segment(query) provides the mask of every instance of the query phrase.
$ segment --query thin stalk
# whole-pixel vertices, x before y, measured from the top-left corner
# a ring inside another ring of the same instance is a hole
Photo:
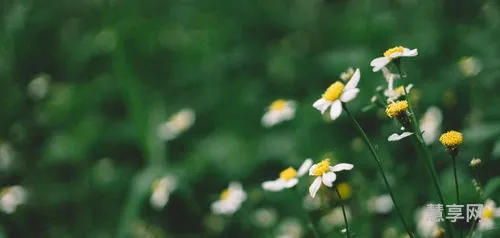
[[[335,187],[336,192],[340,201],[343,215],[345,223],[346,229],[346,233],[348,238],[350,238],[350,231],[348,223],[347,215],[346,214],[343,200],[339,191],[337,187]]]
[[[348,109],[346,105],[343,103],[342,105],[344,110],[345,110],[348,115],[352,120],[355,126],[359,133],[362,137],[365,143],[368,147],[373,157],[377,164],[384,181],[387,188],[392,201],[400,219],[402,222],[408,234],[411,238],[414,238],[414,236],[406,222],[400,209],[397,203],[391,188],[390,186],[382,164],[376,152],[374,147],[366,134],[359,123],[358,122]]]
[[[410,123],[413,131],[417,140],[418,149],[419,149],[421,153],[424,157],[424,161],[427,169],[431,176],[441,204],[446,205],[444,198],[442,194],[440,186],[438,180],[439,182],[435,169],[433,165],[431,156],[429,151],[423,139],[420,131],[420,127],[415,115],[412,105],[411,100],[408,93],[403,84],[404,95],[408,104],[408,108],[410,116]],[[453,231],[450,221],[447,218],[445,222],[446,227],[449,232],[445,233],[452,237],[454,236],[451,234]],[[403,75],[399,64],[396,64],[396,67],[400,75]],[[444,211],[445,218],[447,216],[447,212],[445,208]]]
[[[456,164],[456,156],[450,156],[452,157],[453,165],[454,174],[455,182],[456,192],[456,196],[457,204],[460,204],[459,192],[459,188],[457,175]],[[460,237],[463,237],[463,229],[459,228],[460,232]]]
[[[475,218],[472,224],[471,228],[467,236],[469,238],[471,238],[475,227],[477,222],[477,218],[476,220]]]

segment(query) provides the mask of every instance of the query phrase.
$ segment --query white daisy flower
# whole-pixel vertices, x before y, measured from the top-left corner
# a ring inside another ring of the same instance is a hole
[[[313,107],[317,109],[323,114],[330,106],[330,116],[332,120],[334,120],[339,117],[342,111],[342,102],[348,102],[354,99],[360,90],[356,88],[359,82],[360,78],[360,72],[357,68],[349,81],[348,81],[346,85],[339,81],[335,82],[328,87],[323,94],[321,98],[314,102]]]
[[[438,139],[441,134],[441,125],[443,117],[440,109],[434,106],[430,106],[426,111],[420,121],[420,128],[423,132],[422,136],[424,141],[427,145],[429,145],[433,143]]]
[[[160,139],[166,141],[172,140],[176,138],[180,134],[188,129],[194,124],[195,120],[195,113],[193,109],[189,108],[185,108],[180,111],[172,116],[169,120],[159,125],[157,130],[157,134]]]
[[[276,223],[277,219],[277,214],[276,210],[267,208],[258,208],[253,214],[253,221],[254,225],[260,228],[267,228],[271,227]]]
[[[340,76],[339,76],[342,81],[347,82],[351,79],[355,71],[354,70],[352,67],[349,67],[346,71],[341,73]]]
[[[242,188],[241,184],[238,182],[231,182],[228,188],[224,190],[220,195],[220,199],[211,204],[211,209],[214,214],[221,214],[230,215],[237,211],[241,206],[242,203],[246,200],[247,196],[246,192]]]
[[[290,167],[286,169],[281,172],[279,178],[275,179],[277,180],[267,181],[263,183],[262,184],[263,189],[269,191],[280,191],[286,188],[291,188],[295,186],[298,182],[298,178],[302,176],[307,173],[307,172],[312,165],[312,160],[310,159],[306,159],[300,167],[298,171],[297,171],[292,167]]]
[[[36,100],[40,100],[44,98],[49,90],[50,80],[50,76],[46,74],[40,74],[36,76],[35,76],[33,80],[27,85],[27,92],[29,97]]]
[[[299,238],[303,237],[304,233],[304,231],[300,221],[295,218],[286,218],[279,224],[278,229],[278,233],[276,237],[279,238]]]
[[[279,99],[272,102],[267,111],[262,118],[261,122],[264,127],[270,127],[280,123],[284,121],[291,120],[294,118],[295,114],[296,106],[294,101],[290,100]]]
[[[410,84],[405,87],[404,86],[400,86],[396,88],[393,87],[393,80],[392,80],[388,82],[388,87],[385,91],[384,89],[384,96],[387,97],[387,102],[394,101],[398,99],[402,96],[405,95],[405,90],[407,94],[408,93],[409,93],[413,86],[413,84]]]
[[[418,233],[420,237],[430,238],[436,230],[440,230],[439,229],[438,223],[432,221],[428,218],[432,217],[432,214],[430,214],[429,209],[425,206],[420,208],[416,211],[415,218],[417,225],[417,233]]]
[[[391,48],[384,52],[384,56],[373,59],[370,63],[370,64],[373,68],[373,72],[377,72],[383,68],[393,60],[398,59],[401,57],[411,57],[419,55],[417,49],[410,50],[410,49],[400,46],[396,46],[398,47]]]
[[[388,141],[392,142],[397,141],[398,141],[409,136],[413,135],[413,133],[411,132],[404,132],[400,134],[395,133],[391,134],[388,138]]]
[[[322,183],[328,187],[332,187],[333,183],[336,179],[336,175],[335,172],[346,170],[351,170],[354,165],[346,163],[341,163],[334,166],[330,166],[330,159],[326,159],[312,166],[309,170],[309,175],[317,177],[313,182],[309,188],[309,190],[311,197],[315,197],[316,194],[320,187]]]
[[[322,231],[326,233],[331,232],[333,228],[343,226],[345,226],[345,223],[343,214],[342,209],[341,207],[336,207],[329,212],[325,215],[320,218],[319,225]],[[347,220],[350,221],[351,219],[351,212],[349,207],[345,205],[345,209]]]
[[[386,214],[390,212],[393,209],[394,205],[391,198],[389,194],[384,194],[386,195],[375,196],[369,199],[367,203],[367,207],[370,212],[381,214]]]
[[[497,208],[495,203],[492,199],[487,199],[483,207],[483,209],[481,219],[478,223],[478,230],[482,231],[489,230],[495,227],[494,219],[500,217],[500,208]]]
[[[0,210],[8,214],[15,212],[16,208],[20,205],[25,203],[26,202],[27,194],[26,190],[21,186],[17,185],[14,186],[6,187],[1,190],[0,193]]]
[[[474,57],[463,57],[459,60],[458,65],[460,70],[464,75],[468,77],[472,77],[477,75],[481,72],[482,68],[482,64],[481,62],[478,58]]]
[[[157,210],[160,210],[168,203],[171,192],[175,190],[177,186],[177,178],[171,175],[167,175],[155,181],[154,182],[152,186],[152,193],[150,198],[150,202],[153,208]]]

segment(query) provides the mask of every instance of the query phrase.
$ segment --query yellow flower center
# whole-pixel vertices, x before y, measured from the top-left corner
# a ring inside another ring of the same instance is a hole
[[[280,173],[280,178],[284,180],[289,180],[296,177],[297,173],[297,172],[294,168],[290,167],[284,170]]]
[[[460,132],[454,131],[453,130],[445,133],[440,136],[439,140],[441,143],[442,144],[447,147],[455,147],[459,145],[463,142],[463,136]]]
[[[278,100],[273,101],[269,107],[270,110],[277,111],[282,110],[286,107],[287,101],[282,99],[278,99]]]
[[[387,116],[390,118],[398,117],[405,113],[408,108],[408,102],[405,100],[401,100],[403,101],[397,101],[388,105],[385,111],[386,111]]]
[[[384,57],[389,58],[390,58],[391,55],[395,53],[403,53],[404,49],[404,47],[400,46],[396,46],[398,47],[391,48],[385,51],[384,53]]]
[[[338,81],[329,86],[326,90],[322,96],[325,100],[332,102],[336,100],[340,97],[342,93],[344,88],[344,84]]]
[[[350,185],[346,183],[341,183],[339,184],[338,184],[337,188],[343,200],[345,200],[351,197],[352,190]]]
[[[230,193],[228,189],[224,189],[221,193],[220,195],[220,199],[222,200],[226,200],[230,197]]]
[[[316,168],[313,171],[313,175],[318,176],[320,176],[329,171],[330,161],[329,159],[324,159],[326,160],[323,160],[319,163],[316,164]]]
[[[491,207],[487,207],[483,209],[483,218],[486,219],[492,219],[494,215],[494,209],[490,208]]]

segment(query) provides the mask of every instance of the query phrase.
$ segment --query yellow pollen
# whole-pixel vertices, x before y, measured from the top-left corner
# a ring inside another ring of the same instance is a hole
[[[492,219],[494,215],[494,210],[492,208],[488,207],[486,208],[484,208],[483,211],[483,218],[486,219]]]
[[[297,173],[297,172],[294,168],[290,167],[284,170],[280,173],[280,178],[284,180],[289,180],[296,177]]]
[[[342,93],[344,88],[344,84],[340,82],[337,81],[329,86],[326,90],[322,96],[325,100],[332,102],[336,100],[340,97]]]
[[[384,57],[389,58],[390,58],[390,56],[394,53],[403,53],[404,49],[404,47],[400,46],[396,46],[398,47],[391,48],[385,51],[384,53]]]
[[[228,189],[224,189],[221,193],[220,195],[220,199],[223,200],[225,200],[229,198],[230,197],[230,193]]]
[[[282,110],[286,107],[287,101],[283,99],[279,99],[274,101],[273,101],[269,107],[269,109],[274,111],[275,110],[277,111]]]
[[[319,163],[316,164],[316,168],[313,171],[313,175],[317,176],[321,176],[325,173],[329,171],[330,161],[329,159],[324,159],[326,160],[323,160]]]
[[[352,190],[350,185],[346,183],[341,183],[337,185],[337,188],[343,200],[345,200],[351,197]]]
[[[401,100],[403,101],[397,101],[388,105],[385,111],[386,111],[387,116],[390,118],[398,117],[405,113],[408,108],[408,102],[405,100]]]
[[[441,143],[442,144],[447,147],[455,147],[463,143],[463,136],[460,132],[454,131],[453,130],[445,133],[440,136],[439,140]]]

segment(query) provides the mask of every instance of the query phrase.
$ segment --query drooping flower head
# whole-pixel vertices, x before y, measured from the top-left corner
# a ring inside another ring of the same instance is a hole
[[[356,69],[349,81],[345,84],[339,81],[337,81],[332,84],[326,89],[321,98],[314,102],[313,107],[323,113],[330,107],[330,116],[332,120],[334,120],[339,117],[342,111],[342,102],[346,103],[352,100],[356,97],[359,92],[357,85],[360,79],[360,73],[359,69]]]
[[[373,68],[373,72],[376,72],[380,70],[388,64],[394,60],[398,60],[401,57],[412,57],[418,55],[418,53],[417,49],[415,49],[411,50],[402,46],[396,46],[398,47],[391,48],[385,51],[383,57],[379,57],[374,59],[370,62],[370,64]]]
[[[354,165],[346,163],[341,163],[331,167],[330,159],[325,159],[320,162],[312,166],[309,170],[309,176],[314,176],[317,178],[313,182],[309,188],[309,190],[311,197],[315,197],[316,194],[320,187],[322,183],[328,187],[332,187],[333,183],[336,179],[336,175],[335,172],[346,170],[351,170]]]
[[[298,178],[302,176],[307,173],[312,164],[312,160],[310,159],[306,159],[300,167],[298,171],[293,168],[294,167],[289,167],[281,172],[279,176],[280,177],[275,180],[263,182],[262,186],[264,190],[273,191],[280,191],[286,188],[290,188],[295,186],[298,182]]]
[[[268,108],[261,121],[262,125],[266,127],[270,127],[285,121],[293,119],[295,115],[296,106],[294,101],[290,100],[279,99],[272,102]]]
[[[219,200],[215,201],[211,206],[212,212],[216,214],[221,214],[230,215],[237,211],[241,206],[241,204],[245,201],[247,197],[246,193],[239,182],[230,182],[229,187],[221,192]]]

